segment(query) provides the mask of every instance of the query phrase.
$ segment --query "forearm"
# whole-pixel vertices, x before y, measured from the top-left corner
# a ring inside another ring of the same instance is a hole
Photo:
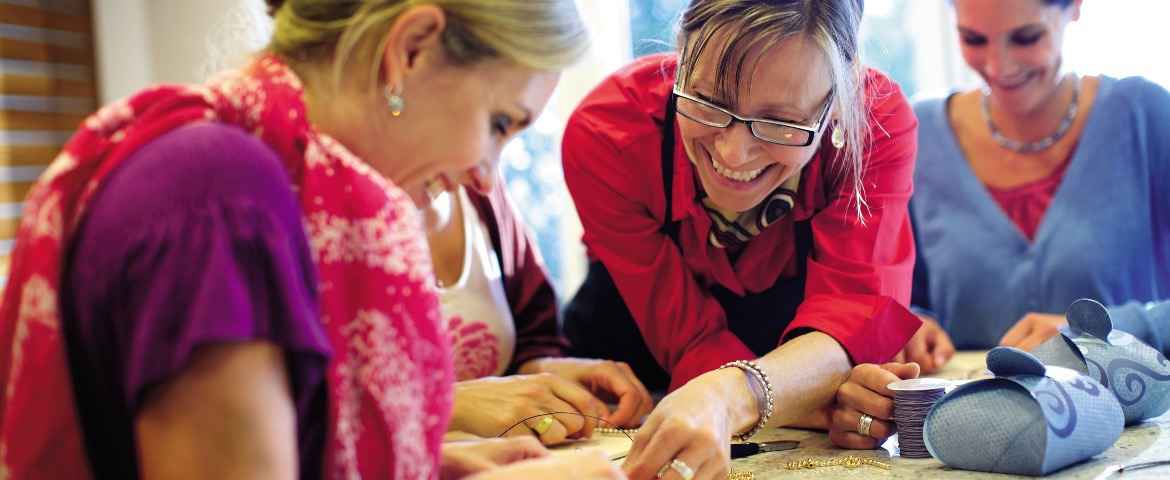
[[[757,361],[773,385],[774,411],[767,426],[780,426],[791,425],[807,418],[834,398],[837,389],[848,377],[851,366],[848,356],[842,346],[831,337],[821,332],[812,332],[790,340]],[[758,422],[760,408],[744,373],[739,369],[729,368],[709,373],[722,388],[728,408],[729,420],[733,432],[740,433],[747,431]]]

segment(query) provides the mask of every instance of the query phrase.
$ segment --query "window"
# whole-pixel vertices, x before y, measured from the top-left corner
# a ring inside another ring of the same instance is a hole
[[[633,53],[635,57],[672,50],[675,42],[674,31],[680,15],[689,0],[630,0],[630,25]]]
[[[631,33],[627,3],[619,0],[577,0],[578,6],[591,34],[592,46],[584,59],[564,72],[548,107],[537,120],[535,125],[506,147],[501,160],[506,185],[521,216],[529,226],[545,260],[552,281],[562,302],[567,301],[584,278],[587,267],[584,248],[581,243],[581,225],[564,183],[560,155],[561,134],[569,116],[580,100],[606,76],[632,59],[630,44]]]

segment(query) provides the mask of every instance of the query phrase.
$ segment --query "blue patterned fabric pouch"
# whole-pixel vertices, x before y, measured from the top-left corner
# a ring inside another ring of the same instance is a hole
[[[1090,376],[1110,389],[1116,396],[1124,411],[1127,426],[1162,415],[1170,408],[1170,364],[1162,353],[1127,333],[1114,329],[1106,308],[1094,300],[1082,299],[1073,303],[1066,314],[1069,324],[1069,331],[1056,336],[1036,348],[1033,353],[1046,364],[1066,367]]]
[[[1099,454],[1110,447],[1119,438],[1123,428],[1123,414],[1117,399],[1101,384],[1089,377],[1063,367],[1047,367],[1035,356],[1013,347],[998,347],[988,353],[987,366],[997,377],[967,383],[955,389],[939,400],[927,415],[923,429],[925,445],[933,456],[952,468],[1022,475],[1046,475]]]

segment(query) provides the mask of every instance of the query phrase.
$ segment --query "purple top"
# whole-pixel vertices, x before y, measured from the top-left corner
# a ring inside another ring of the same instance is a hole
[[[328,417],[325,373],[331,348],[318,317],[315,271],[297,202],[279,158],[263,142],[232,126],[205,123],[179,128],[143,146],[114,171],[94,198],[83,221],[69,245],[62,302],[64,328],[79,413],[91,465],[97,478],[138,478],[134,419],[149,389],[179,374],[200,345],[263,339],[282,347],[298,417],[298,451],[303,478],[320,477]]]

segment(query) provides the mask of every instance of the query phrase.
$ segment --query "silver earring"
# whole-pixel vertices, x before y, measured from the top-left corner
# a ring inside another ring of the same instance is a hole
[[[445,192],[445,190],[438,180],[434,179],[429,179],[424,184],[424,191],[430,201],[434,202],[439,196]]]
[[[840,149],[844,147],[846,142],[845,138],[844,129],[839,126],[838,122],[834,121],[833,124],[833,130],[830,137],[831,143],[835,149]]]
[[[392,88],[390,85],[386,85],[383,91],[386,101],[392,115],[392,116],[397,117],[401,115],[405,107],[405,101],[396,88]]]

